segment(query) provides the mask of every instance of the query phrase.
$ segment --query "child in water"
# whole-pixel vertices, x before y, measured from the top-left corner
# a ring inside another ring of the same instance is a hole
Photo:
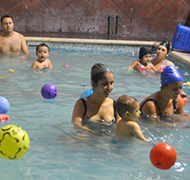
[[[151,52],[151,50],[149,48],[145,47],[141,47],[139,53],[139,61],[137,61],[137,60],[132,63],[128,68],[128,70],[132,71],[130,70],[144,71],[151,72],[155,72],[156,70],[153,64],[150,62],[152,57]]]
[[[136,136],[135,137],[144,141],[148,141],[144,136],[141,131],[140,126],[135,122],[139,120],[138,119],[141,113],[139,109],[140,107],[139,103],[138,102],[135,98],[125,95],[123,95],[117,99],[116,106],[116,110],[121,117],[122,119],[117,123],[117,127],[116,130],[120,140],[124,140],[125,141],[130,137]]]
[[[50,49],[48,45],[44,43],[40,44],[36,47],[36,54],[38,58],[36,61],[34,61],[31,68],[33,69],[37,69],[42,70],[44,68],[53,68],[53,67],[50,60],[48,59],[46,58],[48,58],[50,53]]]

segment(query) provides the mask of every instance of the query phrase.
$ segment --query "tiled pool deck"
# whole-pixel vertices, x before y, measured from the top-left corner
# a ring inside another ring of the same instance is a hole
[[[94,39],[88,39],[70,38],[55,38],[49,37],[51,38],[45,37],[25,37],[26,41],[29,42],[39,42],[60,43],[68,43],[89,44],[96,45],[94,44],[105,45],[117,45],[128,46],[126,45],[135,46],[153,46],[157,47],[160,42],[150,41],[138,41],[116,40],[112,40]],[[186,52],[172,50],[171,52],[170,50],[170,54],[180,59],[184,62],[190,64],[190,53]]]

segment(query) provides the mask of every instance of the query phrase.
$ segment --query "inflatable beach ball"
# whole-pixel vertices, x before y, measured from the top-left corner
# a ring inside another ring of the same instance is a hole
[[[0,96],[0,114],[6,114],[8,111],[10,107],[9,101],[4,97]]]
[[[41,89],[41,95],[44,97],[42,98],[48,99],[52,99],[56,97],[58,92],[57,88],[54,84],[48,83],[49,84],[45,84]]]
[[[152,148],[152,149],[150,153],[150,158],[151,162],[156,168],[163,169],[169,169],[175,164],[177,157],[177,155],[175,149],[170,145],[166,143],[160,143],[156,145]]]
[[[30,144],[29,136],[28,135],[25,130],[24,131],[21,127],[14,125],[9,125],[2,127],[0,130],[0,157],[10,160],[16,160],[22,158],[27,152],[29,148]]]

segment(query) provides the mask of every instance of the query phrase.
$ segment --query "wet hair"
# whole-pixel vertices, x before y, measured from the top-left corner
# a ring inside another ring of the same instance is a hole
[[[112,72],[108,67],[108,66],[101,63],[97,63],[93,65],[91,69],[91,80],[97,85],[99,80],[103,79],[104,78],[104,74],[107,73],[112,73]]]
[[[2,23],[4,18],[11,18],[13,22],[13,17],[9,15],[3,15],[5,16],[1,17],[1,25]]]
[[[161,45],[165,46],[167,49],[167,53],[169,53],[170,47],[170,43],[167,41],[162,41],[158,46],[157,48]]]
[[[42,44],[37,45],[36,50],[37,53],[38,49],[38,48],[43,46],[47,47],[49,52],[50,52],[50,49],[48,45],[44,43],[40,43]]]
[[[138,102],[136,98],[125,95],[123,95],[119,97],[116,102],[116,111],[118,112],[119,116],[123,118],[123,117],[126,112],[126,111],[131,112],[133,112],[134,108],[135,101],[136,102]]]
[[[148,54],[151,54],[151,50],[147,47],[141,47],[139,53],[139,61],[140,59],[140,62],[143,57],[144,56]]]

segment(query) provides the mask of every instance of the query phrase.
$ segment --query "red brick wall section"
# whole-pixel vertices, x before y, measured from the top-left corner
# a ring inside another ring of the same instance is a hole
[[[65,35],[69,35],[73,37],[78,36],[84,37],[91,36],[97,36],[101,38],[118,39],[149,40],[162,40],[164,39],[171,40],[175,31],[176,26],[178,23],[185,24],[188,20],[190,9],[190,0],[8,0],[8,4],[6,0],[0,0],[0,16],[7,14],[13,16],[15,23],[15,30],[29,36],[31,35],[36,36],[55,36],[64,37]],[[119,16],[118,28],[116,22],[116,16]],[[109,27],[109,19],[111,24]],[[107,35],[109,31],[111,34]],[[115,32],[117,28],[118,32]]]

